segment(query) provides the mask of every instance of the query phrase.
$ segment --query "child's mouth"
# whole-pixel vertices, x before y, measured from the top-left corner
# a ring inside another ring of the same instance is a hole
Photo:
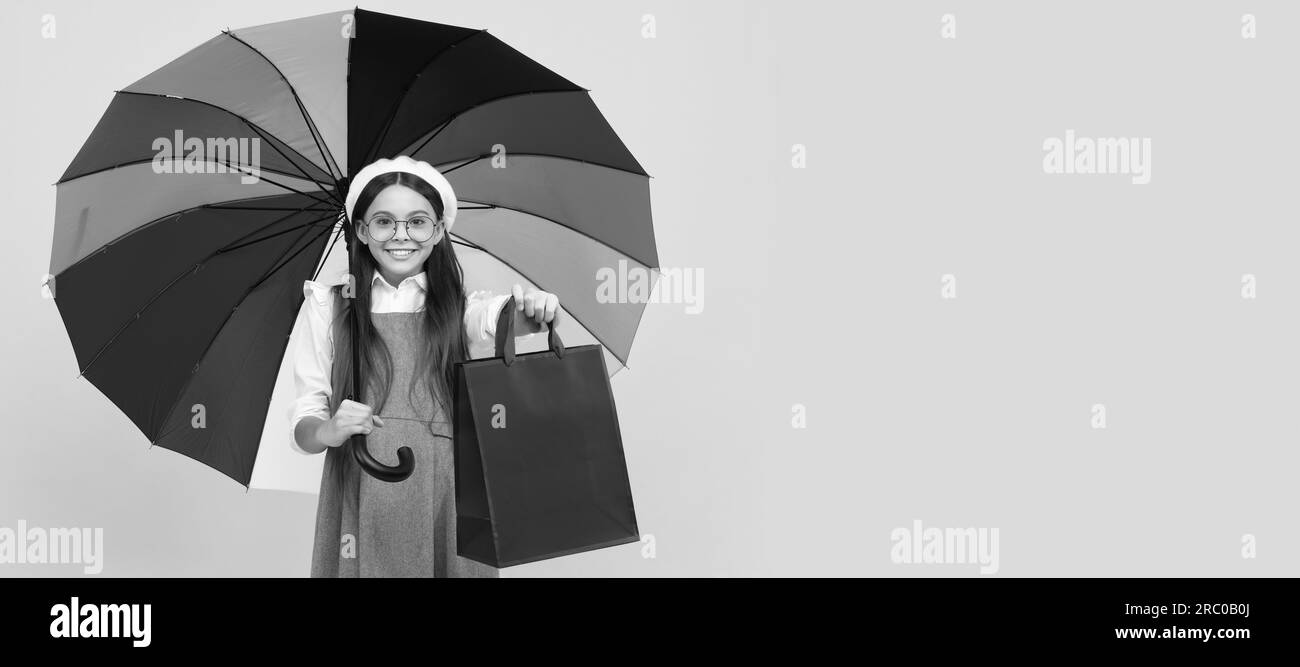
[[[385,249],[385,252],[396,259],[400,260],[404,260],[409,258],[416,253],[416,249]]]

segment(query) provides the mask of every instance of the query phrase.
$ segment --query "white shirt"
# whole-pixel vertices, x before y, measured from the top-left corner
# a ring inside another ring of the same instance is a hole
[[[334,305],[330,284],[308,280],[304,284],[305,299],[294,328],[298,336],[290,352],[297,397],[290,420],[290,442],[297,452],[309,454],[297,444],[295,433],[298,422],[308,416],[330,419],[329,411],[334,344],[331,325]],[[372,313],[423,312],[428,279],[424,273],[406,278],[395,288],[376,271],[371,290]],[[497,317],[509,294],[494,296],[486,292],[478,291],[468,296],[464,319],[468,346],[475,348],[490,343],[494,345]]]

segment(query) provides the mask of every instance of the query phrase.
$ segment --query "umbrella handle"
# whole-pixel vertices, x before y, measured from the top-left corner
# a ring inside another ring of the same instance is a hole
[[[392,483],[401,482],[410,477],[414,468],[414,455],[410,447],[400,447],[397,452],[398,462],[397,466],[389,466],[377,460],[367,449],[365,434],[356,434],[351,437],[350,445],[354,459],[361,469],[371,476],[381,481]],[[360,389],[364,384],[361,380],[361,365],[359,340],[360,316],[356,308],[349,308],[350,341],[352,372],[352,391],[349,395],[349,399],[360,393]],[[352,227],[345,219],[348,241],[349,264],[352,276],[360,275],[356,256],[357,244]]]
[[[351,437],[350,443],[355,461],[366,473],[381,481],[392,483],[404,481],[412,474],[414,467],[414,456],[410,447],[400,447],[397,452],[398,462],[397,466],[388,466],[374,458],[367,448],[365,435],[356,434]]]

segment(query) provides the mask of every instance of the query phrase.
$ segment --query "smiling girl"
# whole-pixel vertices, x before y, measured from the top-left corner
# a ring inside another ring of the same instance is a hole
[[[294,447],[305,454],[326,453],[317,513],[311,573],[312,577],[497,577],[497,569],[457,555],[454,475],[450,417],[454,363],[468,358],[468,343],[494,339],[498,313],[510,296],[465,295],[462,271],[449,237],[458,206],[450,184],[433,166],[404,156],[371,164],[356,175],[348,192],[346,210],[359,242],[355,298],[344,298],[342,288],[308,280],[298,326],[305,332],[291,352],[298,396],[291,424]],[[343,445],[354,434],[366,434],[369,451],[382,463],[394,465],[398,447],[411,446],[415,456],[414,474],[400,483],[383,482],[363,472]],[[514,285],[516,330],[527,336],[557,324],[558,299],[555,295]],[[365,387],[359,401],[343,400],[351,381],[351,350],[346,315],[351,306],[371,315],[360,319],[359,348]]]

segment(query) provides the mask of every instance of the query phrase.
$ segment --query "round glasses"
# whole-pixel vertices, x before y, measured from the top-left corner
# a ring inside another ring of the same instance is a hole
[[[398,222],[405,224],[407,235],[411,240],[420,243],[428,242],[440,227],[441,223],[425,215],[414,216],[407,220],[399,220],[387,215],[378,215],[367,223],[367,234],[373,240],[380,243],[386,242],[395,236]]]

